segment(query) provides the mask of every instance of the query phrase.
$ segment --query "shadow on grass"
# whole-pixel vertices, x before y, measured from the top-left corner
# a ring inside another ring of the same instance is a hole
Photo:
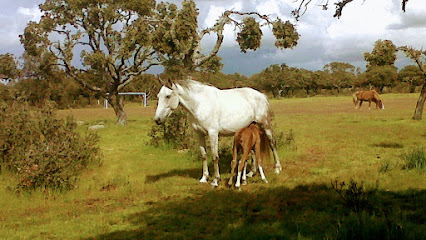
[[[177,176],[184,177],[188,177],[194,179],[200,179],[202,176],[202,162],[200,159],[199,164],[199,168],[181,169],[174,169],[167,172],[162,173],[154,175],[147,175],[145,183],[153,183],[159,181],[160,179]],[[220,173],[229,173],[230,171],[230,162],[232,159],[232,155],[228,153],[226,153],[220,152],[220,156],[219,165]],[[210,179],[211,177],[214,172],[213,162],[212,164],[211,158],[208,158],[209,164]]]
[[[200,178],[202,173],[201,166],[200,168],[184,169],[178,169],[170,170],[170,171],[154,175],[148,175],[147,174],[145,183],[153,183],[165,178],[177,176],[183,177],[187,177],[191,178],[196,179]]]
[[[373,145],[374,147],[391,148],[395,148],[393,149],[399,148],[403,148],[403,145],[399,143],[393,142],[380,142],[382,143],[374,144]]]
[[[426,191],[388,192],[376,191],[368,193],[368,203],[362,211],[354,212],[340,197],[332,188],[324,185],[304,185],[291,189],[283,187],[273,188],[263,188],[250,192],[248,188],[240,192],[228,189],[204,190],[197,191],[191,196],[166,200],[149,204],[148,209],[128,216],[126,221],[131,224],[130,230],[117,231],[97,236],[89,239],[306,239],[421,239],[426,233]]]

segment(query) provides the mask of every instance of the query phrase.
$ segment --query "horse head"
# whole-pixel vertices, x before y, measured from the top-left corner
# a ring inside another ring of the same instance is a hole
[[[380,109],[384,109],[384,105],[381,99],[380,98],[377,102],[377,104]]]
[[[158,98],[158,102],[156,111],[154,119],[157,124],[159,124],[164,123],[165,119],[172,114],[173,111],[178,107],[179,103],[179,98],[176,85],[172,83],[169,81],[167,84],[162,86],[157,96]],[[161,79],[159,79],[160,81],[161,83]]]

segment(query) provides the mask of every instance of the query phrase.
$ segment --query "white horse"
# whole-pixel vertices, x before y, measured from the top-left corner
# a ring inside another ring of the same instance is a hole
[[[275,172],[279,173],[282,169],[279,159],[271,127],[271,120],[269,103],[265,95],[251,88],[238,88],[226,90],[221,90],[215,87],[206,85],[192,80],[182,80],[175,83],[168,82],[167,86],[163,85],[158,94],[158,103],[154,119],[157,124],[163,123],[168,116],[181,104],[189,113],[189,120],[195,132],[196,139],[200,145],[200,150],[203,160],[203,174],[200,180],[203,183],[207,182],[209,175],[206,151],[206,136],[208,136],[210,142],[214,165],[214,178],[211,185],[218,186],[218,180],[220,180],[219,167],[218,163],[219,159],[218,152],[218,135],[232,135],[240,129],[248,126],[253,122],[258,123],[265,131],[270,143],[275,162]]]

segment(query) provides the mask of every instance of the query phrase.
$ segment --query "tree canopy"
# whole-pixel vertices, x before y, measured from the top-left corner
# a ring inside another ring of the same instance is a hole
[[[18,77],[19,73],[19,68],[18,70],[17,65],[14,56],[11,54],[0,54],[0,75],[3,75],[3,77],[12,79]]]
[[[118,93],[137,76],[145,72],[155,65],[161,65],[165,67],[166,73],[182,76],[197,70],[216,72],[222,67],[220,59],[217,54],[222,44],[224,37],[223,33],[225,25],[234,25],[238,32],[237,40],[242,51],[255,50],[259,47],[262,34],[260,28],[265,25],[271,25],[273,33],[277,40],[275,44],[278,48],[291,48],[296,45],[299,35],[294,27],[289,21],[283,23],[280,19],[272,20],[267,16],[254,12],[247,12],[225,11],[217,20],[214,26],[204,29],[198,29],[198,12],[195,1],[189,0],[183,0],[181,10],[175,4],[162,2],[158,4],[153,0],[48,0],[39,6],[43,14],[39,23],[30,22],[21,36],[21,41],[29,55],[36,56],[40,59],[48,59],[49,65],[57,65],[83,87],[99,93],[109,101],[117,114],[117,122],[125,124],[127,119],[122,102]],[[209,53],[201,53],[201,40],[208,34],[213,34],[217,36],[215,45]]]

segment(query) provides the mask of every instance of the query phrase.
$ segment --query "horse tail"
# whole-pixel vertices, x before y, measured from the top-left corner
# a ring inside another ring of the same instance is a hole
[[[356,105],[357,97],[357,93],[359,92],[355,92],[352,96],[353,97],[353,101],[354,105]]]

